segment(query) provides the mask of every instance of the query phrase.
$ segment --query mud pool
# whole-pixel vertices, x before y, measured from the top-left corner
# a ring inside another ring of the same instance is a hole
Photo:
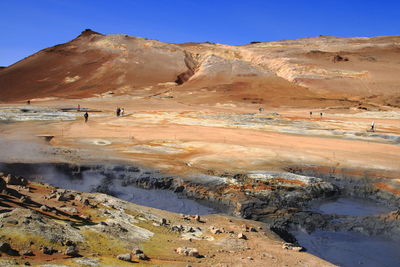
[[[19,163],[15,164],[0,164],[0,171],[17,175],[21,175],[34,181],[46,183],[61,188],[87,192],[94,192],[105,193],[130,202],[141,205],[164,210],[172,212],[193,215],[197,214],[201,215],[206,214],[216,213],[215,209],[206,206],[173,192],[169,190],[155,189],[146,189],[140,188],[131,184],[126,184],[126,180],[120,179],[116,177],[110,177],[109,173],[102,173],[98,170],[88,169],[74,174],[74,170],[63,171],[59,168],[55,167],[50,164],[30,164]],[[122,170],[116,171],[114,173],[119,174]]]
[[[329,199],[314,205],[310,210],[326,214],[332,214],[354,216],[362,216],[380,214],[389,213],[391,209],[375,202],[358,198],[341,197],[339,198]]]
[[[306,248],[308,252],[337,265],[345,267],[363,266],[368,267],[374,267],[378,266],[385,267],[394,267],[400,265],[400,244],[380,237],[368,237],[352,232],[342,232],[324,231],[318,230],[310,234],[304,231],[299,230],[291,233],[294,234],[300,245]]]
[[[369,267],[378,266],[389,267],[400,266],[400,243],[394,241],[382,236],[367,236],[359,233],[346,231],[317,230],[310,233],[302,229],[298,229],[290,232],[296,238],[298,243],[306,249],[306,251],[337,265],[342,266],[365,266]],[[339,197],[325,200],[313,204],[310,210],[317,213],[347,216],[363,216],[383,214],[390,212],[390,208],[370,200],[350,197]]]

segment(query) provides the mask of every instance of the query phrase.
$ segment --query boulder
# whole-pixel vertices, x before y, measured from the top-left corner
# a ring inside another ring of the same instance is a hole
[[[247,240],[247,236],[242,233],[239,233],[237,237],[239,238],[237,239],[240,239]]]
[[[75,246],[68,246],[64,254],[68,256],[74,257],[78,257],[80,256],[78,250]]]
[[[133,261],[131,259],[131,254],[129,253],[125,254],[121,254],[117,256],[117,259],[129,262]]]
[[[43,204],[40,208],[40,210],[46,212],[50,212],[51,210],[48,206],[44,205]]]
[[[42,246],[41,250],[43,253],[44,254],[51,255],[58,252],[58,250],[57,250],[52,247],[45,247],[47,246],[43,247]]]
[[[196,258],[200,257],[200,255],[197,249],[195,248],[180,247],[175,250],[176,252],[177,253],[181,255],[188,256],[196,257]]]
[[[17,176],[13,176],[15,175],[7,174],[9,175],[5,176],[5,181],[7,185],[15,185],[26,186],[28,183],[28,181],[24,178]]]
[[[3,242],[5,243],[1,242],[0,243],[0,252],[3,252],[9,255],[14,256],[19,256],[19,254],[17,250],[12,249],[12,248],[9,243]]]
[[[26,250],[22,252],[22,255],[25,256],[35,256],[35,254],[31,251],[33,250]]]
[[[282,246],[283,249],[291,250],[296,251],[298,252],[303,250],[303,247],[295,245],[296,244],[290,243],[284,243]]]

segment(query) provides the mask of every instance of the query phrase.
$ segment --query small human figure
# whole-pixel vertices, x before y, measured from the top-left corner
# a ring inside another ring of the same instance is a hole
[[[84,115],[85,123],[89,120],[88,119],[89,115],[86,111]]]
[[[80,111],[80,104],[78,104],[77,110]]]
[[[321,111],[320,116],[321,120],[322,119],[323,113]]]
[[[119,107],[116,109],[116,113],[117,117],[120,116],[121,109]]]
[[[310,111],[309,113],[310,115],[310,119],[312,116],[312,111]]]
[[[31,101],[29,100],[28,99],[27,104],[30,105]]]
[[[124,114],[124,108],[121,108],[120,111],[120,116],[123,116]]]
[[[370,129],[373,133],[375,130],[375,123],[374,120],[371,124],[371,129]]]
[[[260,106],[259,111],[261,114],[264,110],[264,108],[262,107],[261,108]]]

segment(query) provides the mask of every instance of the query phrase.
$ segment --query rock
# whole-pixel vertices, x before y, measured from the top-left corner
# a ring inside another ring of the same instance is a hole
[[[53,249],[55,248],[49,247],[42,247],[41,251],[45,254],[50,255],[51,255],[58,252],[58,250]]]
[[[71,241],[72,240],[67,240],[65,243],[66,246],[76,246],[75,242]]]
[[[143,253],[139,254],[136,255],[136,256],[138,260],[149,260],[149,257],[147,256]]]
[[[30,250],[26,250],[22,252],[22,255],[25,256],[35,256],[35,254]]]
[[[250,229],[251,232],[258,232],[256,228],[252,227]]]
[[[93,258],[83,257],[85,258],[81,258],[74,260],[75,262],[83,266],[99,266],[99,259]]]
[[[25,179],[21,177],[16,176],[9,174],[6,176],[5,177],[5,181],[7,185],[17,185],[26,186],[28,183],[29,182]]]
[[[31,201],[29,197],[30,196],[25,196],[25,195],[20,198],[21,203],[27,204],[25,203],[30,203]]]
[[[11,256],[19,256],[19,252],[16,250],[12,249],[12,248],[9,243],[3,242],[5,243],[0,242],[0,252],[3,252]]]
[[[180,247],[175,250],[178,254],[186,256],[190,256],[198,258],[199,256],[200,258],[200,255],[197,249],[195,248]]]
[[[237,239],[242,239],[247,240],[247,236],[242,233],[239,233],[237,237],[239,238]]]
[[[74,246],[68,246],[64,254],[68,256],[74,257],[78,257],[80,256],[78,252],[78,249]]]
[[[143,251],[139,249],[133,249],[132,252],[134,255],[143,254]]]
[[[163,218],[162,218],[160,222],[160,225],[167,225],[167,219]]]
[[[40,208],[41,211],[48,212],[52,210],[48,207],[49,206],[44,205],[43,204]]]
[[[194,219],[198,222],[202,222],[201,221],[200,215],[195,215]]]
[[[0,178],[0,190],[2,190],[6,189],[7,185],[3,178]]]
[[[133,261],[131,259],[131,254],[129,253],[125,254],[121,254],[117,256],[117,259],[129,262]]]
[[[296,244],[290,243],[284,243],[282,246],[283,249],[298,251],[298,252],[303,250],[303,247],[299,246],[294,245]]]
[[[220,230],[220,229],[213,226],[209,228],[210,232],[213,234],[219,234],[223,232]]]

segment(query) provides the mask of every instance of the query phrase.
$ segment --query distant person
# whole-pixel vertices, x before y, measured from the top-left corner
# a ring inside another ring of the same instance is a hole
[[[374,120],[371,124],[371,128],[370,131],[374,132],[375,130],[375,123]]]
[[[119,106],[116,110],[116,116],[119,117],[121,112],[121,108],[120,110]]]
[[[30,99],[29,101],[28,99],[27,104],[30,105],[31,103]]]
[[[120,116],[123,116],[124,114],[124,108],[121,108],[120,111]]]
[[[84,116],[85,122],[85,124],[88,120],[89,115],[88,112],[85,112]]]
[[[309,113],[310,115],[310,119],[312,116],[312,111],[310,111]]]
[[[79,112],[80,110],[80,104],[78,104],[77,109]]]
[[[259,111],[261,114],[264,110],[264,108],[260,107],[259,110]]]
[[[321,111],[320,116],[321,120],[322,119],[323,113]]]

